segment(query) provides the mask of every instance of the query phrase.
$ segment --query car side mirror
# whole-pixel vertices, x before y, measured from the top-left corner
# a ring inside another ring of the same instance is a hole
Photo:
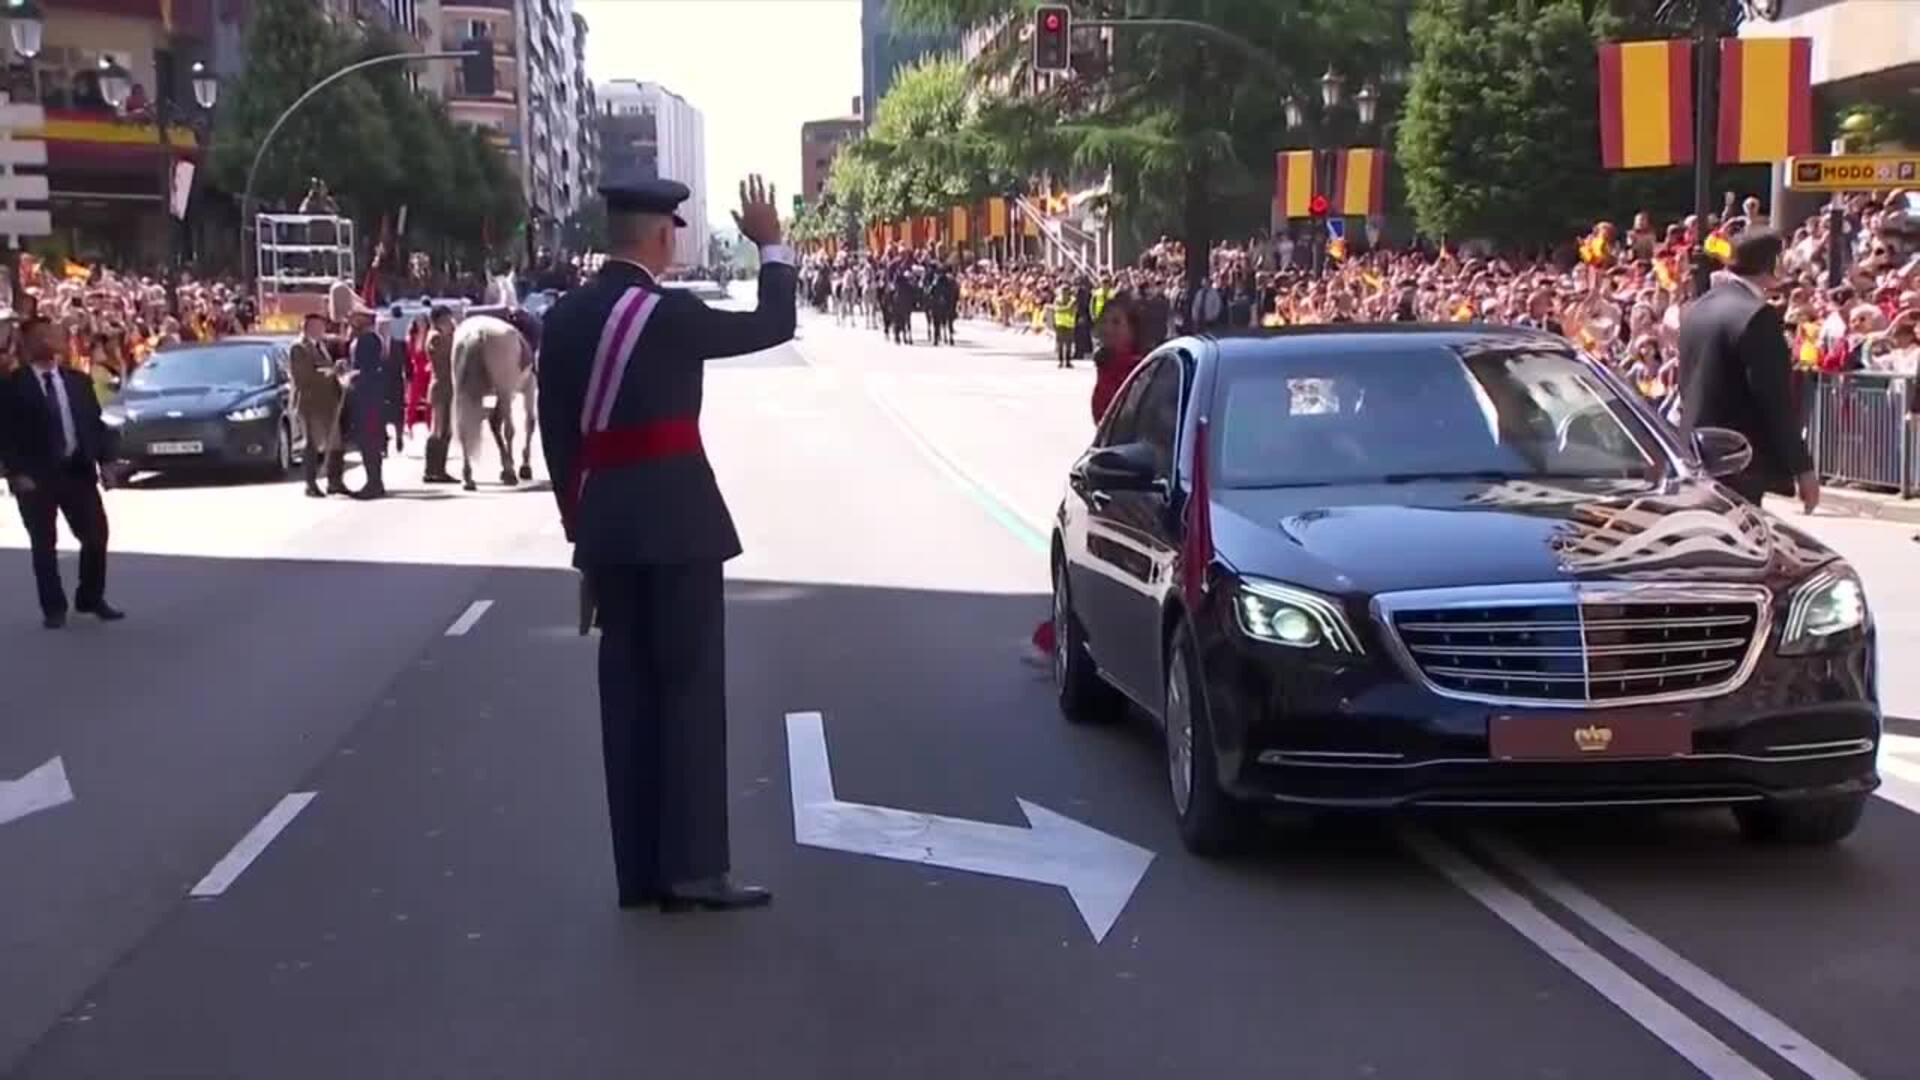
[[[1084,473],[1087,484],[1093,490],[1118,491],[1142,491],[1154,489],[1158,480],[1156,455],[1152,447],[1147,443],[1135,442],[1095,450],[1086,460]]]
[[[1754,455],[1752,445],[1746,437],[1738,432],[1725,428],[1702,427],[1694,430],[1694,444],[1703,467],[1710,476],[1721,478],[1736,475],[1747,470],[1751,465]]]

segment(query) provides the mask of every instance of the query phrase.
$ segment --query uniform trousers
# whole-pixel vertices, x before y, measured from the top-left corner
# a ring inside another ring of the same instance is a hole
[[[642,897],[730,871],[726,769],[725,650],[722,562],[704,561],[679,564],[591,566],[587,571],[598,606],[602,636],[599,648],[599,682],[606,783],[617,878],[622,897]]]

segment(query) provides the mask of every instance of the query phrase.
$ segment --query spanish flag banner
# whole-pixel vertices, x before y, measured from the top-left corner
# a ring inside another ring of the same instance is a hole
[[[1309,207],[1314,184],[1314,152],[1310,150],[1292,150],[1276,153],[1276,172],[1275,201],[1279,216],[1283,218],[1302,218],[1310,215]]]
[[[938,216],[928,215],[922,218],[922,227],[925,246],[931,247],[939,244],[941,240],[940,229],[940,220]]]
[[[1602,43],[1599,48],[1600,122],[1603,166],[1609,168],[1645,168],[1691,163],[1694,152],[1692,130],[1694,116],[1691,43],[1684,39]]]
[[[1347,216],[1371,216],[1384,214],[1384,185],[1386,166],[1385,151],[1367,148],[1352,148],[1336,152],[1335,181],[1331,197],[1333,214]]]
[[[967,208],[963,206],[954,206],[950,213],[950,236],[953,243],[957,246],[965,243],[969,236],[969,217]]]
[[[1022,212],[1021,216],[1024,236],[1031,238],[1040,236],[1038,224],[1032,214]]]
[[[991,239],[1001,239],[1007,236],[1007,219],[1008,211],[1007,200],[1002,197],[995,197],[988,200],[987,209],[987,233]]]
[[[1717,160],[1721,163],[1772,163],[1792,155],[1813,153],[1812,97],[1810,77],[1811,39],[1803,37],[1783,38],[1730,38],[1720,41],[1720,74]]]

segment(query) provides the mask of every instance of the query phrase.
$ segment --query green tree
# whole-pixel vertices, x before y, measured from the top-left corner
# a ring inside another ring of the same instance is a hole
[[[1240,41],[1242,48],[1190,29],[1129,29],[1116,32],[1112,65],[1090,63],[1046,95],[994,101],[978,109],[971,127],[982,157],[1008,172],[1042,170],[1087,176],[1113,171],[1113,210],[1139,237],[1172,230],[1188,240],[1190,274],[1203,270],[1211,240],[1232,222],[1266,221],[1272,188],[1274,151],[1312,138],[1324,146],[1354,145],[1372,134],[1355,130],[1349,115],[1312,116],[1309,132],[1288,132],[1283,104],[1290,95],[1315,103],[1317,79],[1333,64],[1356,87],[1404,61],[1408,0],[1104,0],[1075,7],[1083,16],[1187,19],[1205,23]],[[898,0],[894,11],[909,25],[964,25],[999,16],[1019,17],[1032,5],[1021,0]],[[1031,75],[1027,50],[1017,42],[982,58],[972,73],[978,81],[1026,85]]]
[[[1476,0],[1423,0],[1413,22],[1414,74],[1399,132],[1398,153],[1410,203],[1421,231],[1433,236],[1484,237],[1506,243],[1542,245],[1565,241],[1604,202],[1607,178],[1599,163],[1596,51],[1579,0],[1505,3]]]

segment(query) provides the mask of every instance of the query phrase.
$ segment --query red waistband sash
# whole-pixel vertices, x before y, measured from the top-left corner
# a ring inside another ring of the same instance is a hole
[[[620,467],[662,458],[698,454],[703,450],[697,417],[673,417],[632,426],[613,428],[587,433],[583,438],[579,468],[583,471]]]

